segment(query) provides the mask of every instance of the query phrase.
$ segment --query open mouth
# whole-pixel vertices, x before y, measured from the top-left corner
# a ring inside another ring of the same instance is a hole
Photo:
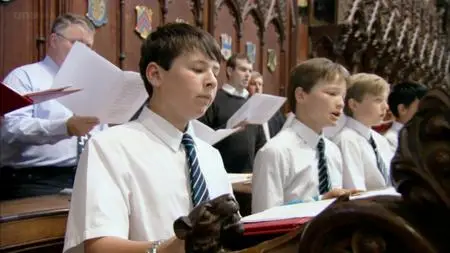
[[[334,117],[339,118],[341,115],[341,113],[339,112],[333,112],[332,114]]]

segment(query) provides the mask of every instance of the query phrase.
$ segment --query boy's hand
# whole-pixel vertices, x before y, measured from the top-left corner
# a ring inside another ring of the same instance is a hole
[[[241,128],[243,129],[250,123],[246,120],[244,120],[240,122],[234,126],[232,127],[235,128]]]
[[[324,194],[322,198],[323,200],[328,199],[336,198],[341,196],[349,194],[350,196],[355,195],[356,195],[362,192],[361,190],[353,189],[336,189],[336,188]]]

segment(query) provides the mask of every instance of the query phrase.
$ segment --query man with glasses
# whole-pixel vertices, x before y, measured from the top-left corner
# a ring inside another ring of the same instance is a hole
[[[63,188],[71,188],[79,154],[82,149],[83,140],[95,132],[107,127],[100,124],[97,118],[76,116],[71,111],[55,100],[45,102],[20,109],[5,115],[1,125],[0,181],[1,185],[1,200],[59,193]],[[48,89],[52,87],[54,78],[74,43],[78,40],[91,48],[94,42],[95,29],[90,21],[81,16],[72,14],[64,14],[56,19],[53,23],[51,33],[48,37],[47,55],[42,61],[17,68],[7,75],[3,82],[7,85],[21,94]]]

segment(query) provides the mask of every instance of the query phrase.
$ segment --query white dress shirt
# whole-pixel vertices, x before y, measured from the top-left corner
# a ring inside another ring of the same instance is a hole
[[[16,110],[5,115],[1,127],[1,145],[0,166],[11,166],[16,168],[29,167],[54,166],[56,167],[75,166],[77,161],[77,137],[68,137],[66,122],[73,114],[70,110],[55,100],[50,100],[44,102],[32,105]],[[7,75],[4,81],[5,85],[22,94],[50,89],[53,85],[53,81],[59,69],[58,65],[48,56],[42,61],[17,68]],[[95,127],[91,134],[107,128],[107,125],[100,125]]]
[[[229,84],[223,84],[222,89],[226,92],[232,95],[244,98],[248,98],[249,97],[249,93],[246,89],[242,89],[242,91],[237,90],[236,88]]]
[[[385,137],[388,141],[392,151],[394,153],[396,152],[398,145],[398,136],[400,131],[403,127],[404,126],[403,124],[396,121],[394,121],[392,125],[384,135]]]
[[[325,142],[325,155],[327,159],[328,172],[332,188],[342,188],[342,160],[340,152],[336,145],[321,135],[319,135],[298,120],[294,118],[290,127],[287,128],[271,139],[263,148],[258,151],[255,161],[252,180],[252,212],[254,213],[263,211],[272,207],[299,201],[308,201],[321,199],[319,195],[318,162],[318,158],[317,145],[321,137]]]
[[[181,142],[183,133],[161,117],[145,107],[136,121],[113,127],[93,137],[89,142],[80,159],[76,175],[69,214],[65,239],[64,252],[83,252],[83,241],[97,237],[110,236],[137,241],[150,241],[168,239],[174,235],[173,222],[181,216],[188,215],[192,208],[188,168],[185,151]],[[211,146],[197,138],[189,126],[189,131],[195,142],[200,167],[206,181],[211,199],[226,193],[232,194],[232,189],[219,152]]]
[[[387,187],[388,185],[385,181],[382,174],[379,170],[377,165],[375,153],[369,142],[370,137],[372,136],[377,146],[378,151],[385,165],[388,178],[390,178],[390,165],[393,153],[385,137],[375,131],[352,118],[348,117],[346,125],[334,139],[341,151],[344,163],[343,178],[343,184],[344,188],[354,188],[367,191],[381,189]]]

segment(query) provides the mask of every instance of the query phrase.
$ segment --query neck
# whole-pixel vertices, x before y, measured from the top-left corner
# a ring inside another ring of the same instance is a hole
[[[160,100],[158,99],[153,96],[150,100],[148,104],[149,107],[152,111],[160,116],[166,120],[179,130],[179,131],[184,132],[188,122],[180,117],[178,117],[172,113],[170,113],[170,110],[168,106],[162,106],[163,103],[161,103],[157,100]]]
[[[296,115],[297,120],[298,120],[305,125],[311,129],[316,133],[319,135],[322,133],[323,127],[318,124],[311,119],[312,118],[305,116],[308,114],[304,113],[300,112],[302,111],[297,110]]]
[[[403,119],[399,117],[400,118],[395,118],[395,122],[396,121],[399,123],[404,125],[404,123],[405,125],[408,120],[404,119]]]
[[[54,61],[56,65],[61,66],[63,62],[63,60],[58,59],[58,57],[53,52],[51,49],[49,49],[47,55],[49,57]]]
[[[357,117],[353,117],[353,119],[359,122],[365,126],[369,128],[373,128],[371,127],[376,126],[376,125],[371,124],[365,120],[361,118]],[[381,125],[381,122],[380,123]]]
[[[242,86],[230,83],[230,85],[236,89],[237,91],[242,92],[244,88]]]

